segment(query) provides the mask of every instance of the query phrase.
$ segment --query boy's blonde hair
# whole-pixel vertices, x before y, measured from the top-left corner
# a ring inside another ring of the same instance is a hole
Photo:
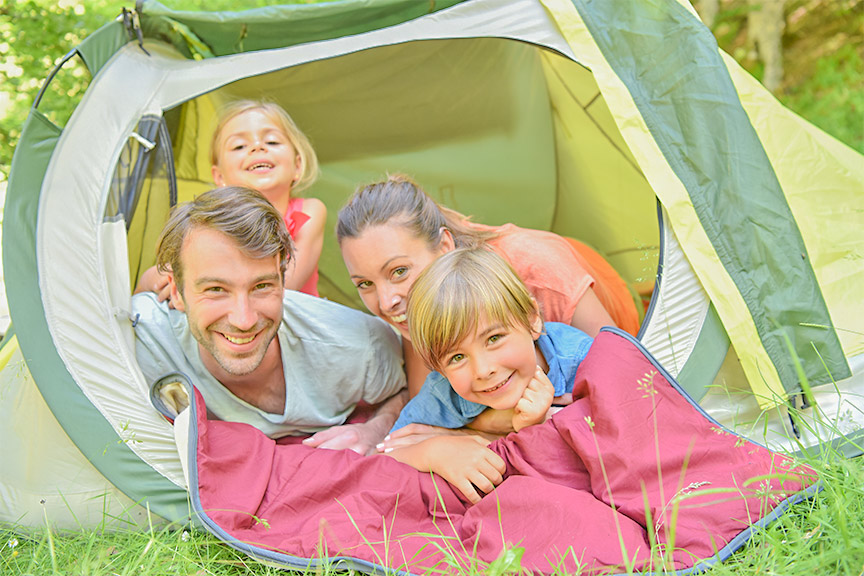
[[[308,139],[284,109],[276,103],[253,100],[240,100],[231,102],[222,108],[217,126],[214,131],[210,149],[212,166],[218,166],[218,158],[219,152],[224,142],[223,131],[226,124],[231,120],[241,114],[255,110],[259,111],[280,128],[294,148],[300,160],[300,165],[299,169],[300,177],[292,187],[292,192],[298,192],[312,185],[318,177],[319,171],[318,161],[313,147]]]
[[[523,327],[533,334],[540,314],[536,303],[521,280],[512,268],[501,256],[488,248],[458,248],[439,257],[422,272],[409,292],[408,321],[411,340],[414,349],[432,370],[440,370],[444,357],[462,341],[476,330],[479,318],[484,315],[489,322]]]

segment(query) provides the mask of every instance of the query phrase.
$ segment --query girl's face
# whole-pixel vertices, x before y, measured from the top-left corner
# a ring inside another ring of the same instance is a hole
[[[504,324],[490,321],[484,314],[478,321],[476,330],[460,342],[441,359],[441,372],[447,379],[455,392],[464,399],[500,410],[514,409],[534,375],[539,362],[534,342],[540,333],[520,325]]]
[[[245,186],[259,191],[276,207],[286,209],[291,188],[301,175],[299,171],[301,160],[288,137],[276,123],[260,110],[252,109],[237,115],[225,124],[220,135],[216,165],[212,167],[213,180],[219,186]]]
[[[405,339],[409,339],[407,319],[408,292],[421,272],[439,256],[453,249],[454,245],[452,236],[445,230],[437,247],[430,247],[425,240],[414,236],[410,230],[400,224],[384,224],[369,227],[357,237],[343,239],[341,243],[342,257],[361,298],[369,311],[396,327]]]

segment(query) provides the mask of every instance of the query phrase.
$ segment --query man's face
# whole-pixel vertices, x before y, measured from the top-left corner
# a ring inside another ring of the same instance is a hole
[[[184,241],[180,255],[183,266],[182,292],[171,277],[172,298],[187,316],[191,332],[199,344],[202,361],[217,380],[251,374],[259,367],[272,346],[279,347],[274,339],[282,318],[283,285],[278,256],[263,258],[253,258],[243,253],[235,242],[223,233],[203,228],[191,230]]]

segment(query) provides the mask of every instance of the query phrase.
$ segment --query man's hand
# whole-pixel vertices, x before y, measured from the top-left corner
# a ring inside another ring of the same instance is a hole
[[[554,387],[548,377],[538,365],[532,379],[524,391],[522,397],[515,406],[512,422],[513,428],[517,432],[523,428],[545,421],[555,395]]]
[[[377,427],[371,426],[367,423],[350,424],[335,426],[317,433],[303,440],[303,444],[310,447],[337,450],[350,449],[362,455],[366,455],[375,452],[375,446],[386,432],[386,430],[382,433]]]
[[[368,455],[376,452],[376,446],[381,443],[387,433],[395,422],[401,410],[407,402],[408,397],[407,390],[403,390],[382,403],[371,418],[365,422],[335,426],[317,433],[303,440],[304,445],[316,448],[332,449],[336,450],[349,449],[363,455]]]
[[[403,448],[387,452],[388,455],[421,471],[433,472],[446,480],[472,503],[478,503],[484,494],[491,492],[503,479],[502,475],[506,469],[504,460],[498,455],[487,447],[489,441],[476,435],[436,436],[419,443]]]

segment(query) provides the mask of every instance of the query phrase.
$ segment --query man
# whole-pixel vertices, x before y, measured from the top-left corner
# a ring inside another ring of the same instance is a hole
[[[184,373],[202,394],[210,415],[217,419],[249,423],[273,438],[317,432],[303,443],[324,448],[348,448],[368,454],[390,429],[407,397],[398,336],[379,319],[328,301],[284,289],[284,274],[292,252],[291,241],[279,212],[258,192],[238,186],[214,189],[174,209],[160,236],[157,254],[157,269],[168,274],[172,308],[151,291],[133,296],[133,312],[140,316],[136,326],[136,351],[140,367],[150,384],[172,372]],[[341,426],[360,402],[382,405],[366,423]]]

